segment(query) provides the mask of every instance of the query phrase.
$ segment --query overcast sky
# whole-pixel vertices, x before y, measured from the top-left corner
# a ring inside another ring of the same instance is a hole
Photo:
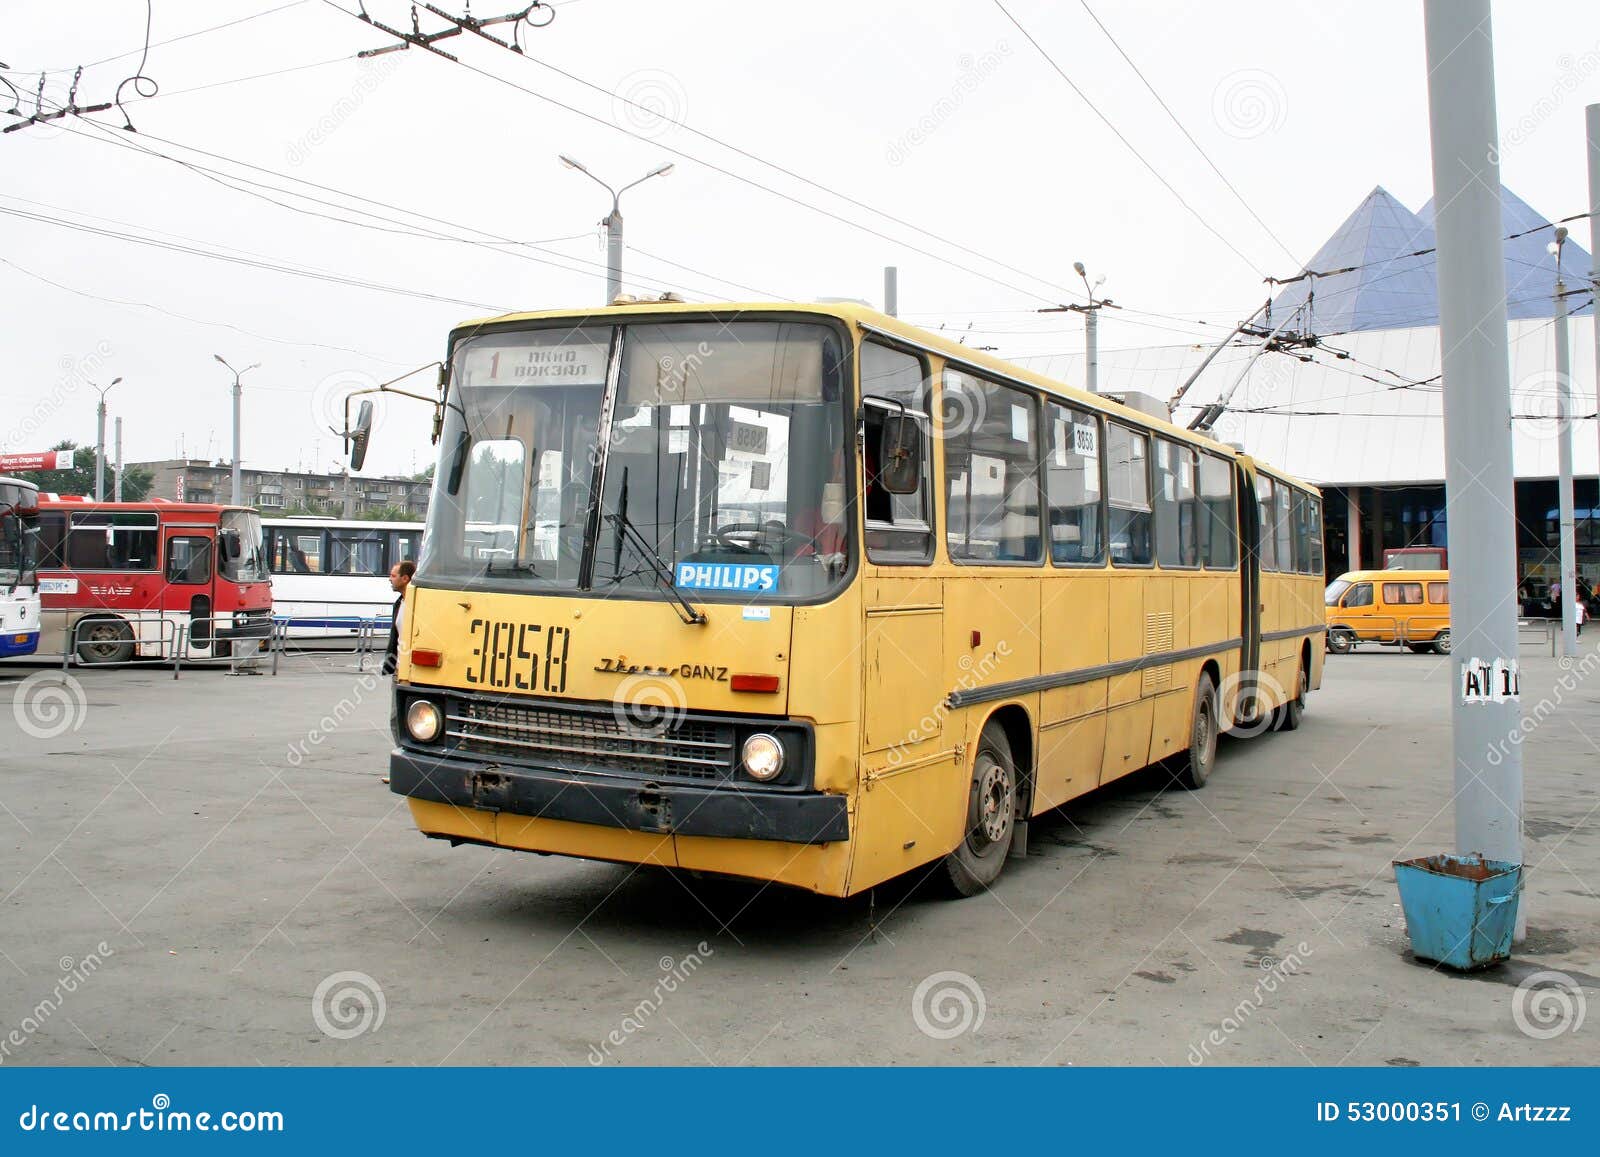
[[[1266,296],[1263,275],[1291,275],[1376,184],[1415,210],[1431,196],[1421,3],[1155,3],[1004,0],[1082,97],[991,0],[779,4],[567,0],[550,27],[524,32],[527,59],[469,35],[442,42],[460,65],[415,49],[359,62],[356,52],[393,41],[322,0],[156,0],[146,75],[161,87],[149,101],[122,89],[134,136],[116,108],[0,136],[0,446],[21,451],[94,436],[95,385],[123,376],[108,396],[130,460],[230,454],[229,376],[212,354],[244,367],[246,467],[335,467],[337,404],[346,393],[436,360],[452,323],[508,309],[582,306],[603,297],[602,189],[556,161],[565,151],[616,185],[673,160],[677,169],[626,194],[628,289],[711,299],[881,298],[882,266],[899,266],[901,314],[1011,355],[1082,349],[1078,315],[1033,312],[1068,297],[1080,259],[1126,311],[1103,314],[1103,349],[1191,341],[1250,312]],[[1583,107],[1600,99],[1600,5],[1574,1],[1495,5],[1497,77],[1505,183],[1550,218],[1584,210]],[[78,106],[107,102],[139,65],[146,6],[137,0],[7,0],[0,8],[0,56],[30,113],[41,68],[47,108],[65,101],[79,63]],[[426,405],[389,402],[366,472],[408,472],[431,461]],[[375,19],[409,29],[409,2],[366,0]],[[1167,115],[1116,46],[1137,66],[1247,206]],[[363,285],[339,284],[240,263],[301,269]]]

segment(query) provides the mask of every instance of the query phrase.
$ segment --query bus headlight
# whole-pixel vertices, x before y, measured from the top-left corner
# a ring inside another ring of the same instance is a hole
[[[407,708],[405,717],[407,731],[414,740],[424,743],[431,742],[439,736],[443,729],[443,716],[438,706],[430,700],[416,699],[411,702]]]
[[[748,737],[743,744],[742,758],[745,769],[753,778],[765,782],[775,779],[783,770],[785,755],[781,742],[771,734],[758,733]]]

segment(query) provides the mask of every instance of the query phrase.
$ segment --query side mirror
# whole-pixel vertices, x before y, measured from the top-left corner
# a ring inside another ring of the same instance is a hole
[[[922,430],[916,418],[904,413],[893,413],[884,415],[879,448],[879,472],[877,483],[886,493],[901,495],[916,493],[920,487],[922,475]]]
[[[358,471],[362,469],[369,445],[374,417],[374,407],[371,399],[365,399],[360,404],[354,428],[349,431],[350,455],[351,470]]]
[[[242,552],[241,540],[237,534],[230,533],[222,536],[220,540],[220,544],[223,554],[230,562],[238,560]]]

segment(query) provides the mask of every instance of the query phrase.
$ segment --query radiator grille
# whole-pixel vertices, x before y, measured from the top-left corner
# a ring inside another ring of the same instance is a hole
[[[735,738],[732,726],[689,719],[631,720],[624,710],[569,708],[469,701],[452,701],[447,712],[447,735],[459,750],[491,757],[530,759],[573,770],[599,770],[654,778],[662,776],[703,780],[728,778],[734,770]]]

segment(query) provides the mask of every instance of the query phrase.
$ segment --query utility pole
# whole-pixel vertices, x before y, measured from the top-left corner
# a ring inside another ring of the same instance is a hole
[[[214,354],[214,359],[228,369],[233,375],[234,380],[232,392],[233,408],[233,442],[231,484],[231,504],[242,506],[241,445],[242,375],[255,368],[259,368],[260,363],[255,363],[242,370],[236,370],[219,354]]]
[[[123,464],[122,441],[123,419],[119,416],[115,419],[114,428],[114,444],[115,464],[113,484],[113,501],[120,504],[123,500]]]
[[[117,377],[103,388],[96,387],[99,394],[99,401],[97,411],[97,429],[96,440],[94,497],[97,502],[104,500],[104,476],[106,459],[105,446],[105,432],[107,410],[105,398],[108,391],[121,381],[122,377]]]
[[[1559,568],[1561,588],[1562,655],[1574,658],[1578,652],[1576,617],[1577,604],[1573,462],[1573,415],[1568,332],[1568,309],[1561,265],[1561,252],[1569,231],[1563,226],[1558,226],[1548,250],[1556,257],[1555,306],[1555,343],[1558,437]]]
[[[582,173],[612,194],[611,212],[600,222],[607,227],[607,294],[605,304],[611,304],[622,292],[623,229],[623,220],[620,210],[620,196],[627,190],[654,177],[668,175],[674,168],[674,163],[666,163],[619,189],[614,189],[573,158],[563,154],[558,157],[564,165]]]
[[[884,312],[891,317],[898,317],[898,271],[896,266],[884,266]]]
[[[1522,864],[1522,745],[1510,739],[1520,733],[1515,542],[1507,325],[1490,0],[1423,0],[1436,228],[1446,455],[1446,486],[1451,558],[1451,693],[1456,850]],[[1527,895],[1518,908],[1516,939],[1526,936]],[[1481,677],[1486,668],[1493,674],[1487,686]]]
[[[1098,356],[1097,319],[1098,311],[1104,308],[1119,308],[1109,298],[1097,299],[1094,292],[1105,280],[1104,274],[1097,277],[1091,286],[1087,277],[1085,265],[1081,262],[1074,262],[1074,269],[1084,281],[1088,298],[1087,303],[1043,308],[1035,311],[1041,313],[1066,312],[1078,312],[1084,315],[1086,350],[1086,389],[1092,393],[1098,393]]]

